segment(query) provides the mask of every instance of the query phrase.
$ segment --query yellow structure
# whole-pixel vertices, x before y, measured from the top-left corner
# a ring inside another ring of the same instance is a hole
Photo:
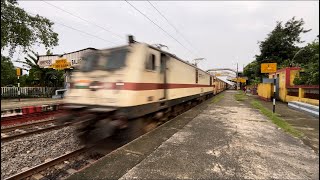
[[[246,79],[241,77],[237,77],[239,78],[234,78],[230,81],[241,83],[246,83]]]
[[[274,73],[270,73],[269,76],[270,79],[278,78],[279,82],[278,92],[278,96],[281,101],[287,102],[294,101],[298,101],[315,105],[319,106],[319,85],[311,85],[313,86],[307,85],[294,85],[293,81],[294,81],[295,77],[300,75],[300,68],[298,67],[289,67],[282,69],[276,71],[278,72]],[[269,100],[273,95],[273,84],[261,83],[258,87],[258,94],[262,99]],[[270,92],[270,87],[268,86],[271,86],[271,90]]]
[[[272,86],[274,86],[270,83],[260,83],[258,86],[258,96],[263,99],[268,101],[271,100],[272,90]]]
[[[66,59],[57,59],[54,64],[53,64],[49,67],[57,70],[69,69],[71,67],[71,63],[67,61],[69,60]]]
[[[261,66],[261,73],[273,73],[277,71],[277,63],[262,63]]]
[[[17,68],[16,70],[16,74],[17,76],[21,76],[22,75],[22,71],[21,68]]]

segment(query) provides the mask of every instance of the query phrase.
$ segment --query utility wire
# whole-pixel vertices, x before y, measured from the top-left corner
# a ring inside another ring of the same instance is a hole
[[[128,4],[141,14],[151,22],[164,32],[178,43],[182,46],[193,55],[195,56],[193,52],[192,54],[192,51],[191,51],[186,47],[179,41],[171,35],[161,27],[153,21],[147,16],[134,6],[126,0],[125,0]]]
[[[51,21],[55,23],[68,28],[82,33],[96,38],[107,42],[111,44],[112,44],[116,45],[117,44],[113,42],[102,38],[92,34],[86,32],[75,28],[64,24],[56,21],[50,20]],[[28,13],[34,16],[36,16],[36,14],[29,12]]]
[[[112,35],[117,37],[123,40],[125,39],[124,37],[116,33],[112,32],[112,31],[101,26],[96,24],[81,17],[65,10],[61,8],[46,1],[42,0],[40,1],[44,1],[42,2],[46,3],[51,6],[56,8],[75,17],[84,21],[88,23],[98,27],[112,34]]]
[[[58,22],[54,22],[56,23],[63,26],[74,30],[88,35],[96,38],[107,42],[115,45],[118,44],[110,41],[97,36],[86,32],[72,27],[70,26],[68,26],[64,24]]]
[[[192,45],[187,39],[187,38],[184,37],[182,33],[180,33],[176,27],[161,13],[150,1],[147,2],[163,17],[171,27],[173,27],[178,34],[180,34],[180,35],[189,45],[195,49]]]

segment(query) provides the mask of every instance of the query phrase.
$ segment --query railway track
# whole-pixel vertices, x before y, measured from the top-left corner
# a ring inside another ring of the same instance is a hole
[[[26,115],[21,115],[6,117],[1,118],[1,127],[5,127],[8,126],[21,124],[33,121],[37,121],[51,117],[61,113],[65,111],[63,110],[58,110],[54,111],[51,111],[35,113],[30,114]]]
[[[54,159],[50,159],[40,164],[4,179],[7,180],[15,180],[28,179],[26,180],[32,179],[32,176],[39,177],[47,179],[56,179],[65,178],[70,175],[83,168],[93,163],[99,159],[103,157],[108,153],[109,153],[116,148],[110,148],[104,153],[97,153],[95,149],[101,145],[98,144],[88,146],[86,147],[84,146],[76,150],[55,158]],[[68,161],[68,165],[64,164]],[[61,177],[61,173],[62,175],[64,177]]]
[[[5,142],[16,139],[28,136],[45,132],[57,129],[61,129],[62,128],[70,125],[72,123],[65,123],[67,124],[57,125],[52,125],[48,127],[43,128],[39,127],[38,129],[33,129],[30,131],[28,131],[17,129],[18,131],[19,132],[18,134],[8,135],[1,133],[1,141],[4,142]],[[13,131],[16,132],[18,132],[17,131]]]
[[[28,169],[24,171],[9,177],[4,180],[18,180],[26,178],[31,176],[37,173],[53,166],[71,158],[77,156],[82,153],[86,152],[89,148],[83,147],[79,149],[65,154],[61,156],[51,160],[38,165],[34,167]]]
[[[8,133],[13,131],[17,129],[26,129],[39,126],[42,125],[51,124],[49,123],[53,123],[57,120],[55,119],[50,119],[48,120],[38,121],[31,123],[19,125],[9,127],[5,127],[1,129],[1,133]]]
[[[56,158],[52,159],[33,167],[26,170],[18,173],[7,178],[4,180],[29,179],[33,179],[30,177],[35,176],[40,177],[39,179],[45,178],[46,179],[57,179],[65,178],[76,172],[93,163],[97,160],[103,157],[114,150],[131,141],[142,135],[138,133],[134,135],[133,139],[122,141],[122,137],[108,138],[102,140],[95,144],[85,147],[79,149],[65,154]],[[91,151],[96,153],[98,148],[103,149],[104,153],[95,154],[96,158],[90,158],[90,156],[83,156],[82,154],[88,153]],[[182,113],[192,108],[197,105],[193,104],[195,105],[188,106],[184,111],[180,111],[174,114],[170,119],[170,120]],[[151,128],[146,132],[142,133],[144,134],[154,129],[159,125],[164,123],[161,123]],[[65,166],[64,162],[72,162],[71,165]],[[121,139],[122,142],[119,142],[119,139]],[[55,127],[60,127],[64,125],[62,125]],[[76,122],[71,124],[77,124]],[[70,123],[66,125],[70,125]]]

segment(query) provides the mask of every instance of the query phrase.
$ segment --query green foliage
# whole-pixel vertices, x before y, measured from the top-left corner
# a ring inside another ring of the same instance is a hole
[[[251,84],[249,85],[259,85],[257,84],[261,83],[261,79],[259,77],[255,77],[252,81],[251,79]]]
[[[234,98],[238,101],[244,101],[246,98],[247,100],[246,96],[243,91],[239,90],[241,91],[238,91],[235,95],[234,93]]]
[[[302,48],[297,52],[296,53],[293,59],[292,58],[292,63],[296,66],[305,67],[306,64],[311,63],[317,62],[319,59],[319,35],[313,42],[309,43],[308,44],[308,45]]]
[[[248,77],[248,84],[253,85],[255,85],[259,83],[260,81],[261,83],[261,77],[265,76],[264,75],[260,73],[260,63],[257,61],[255,60],[251,62],[251,63],[244,67],[244,76]]]
[[[46,86],[51,87],[55,86],[55,87],[59,86],[59,87],[63,86],[64,80],[64,73],[65,72],[52,69],[48,69],[42,68],[38,65],[38,57],[37,59],[38,54],[32,51],[28,54],[24,61],[15,61],[22,63],[25,68],[29,69],[29,75],[26,79],[26,84],[30,85],[31,86],[42,86],[42,87]]]
[[[9,57],[1,56],[1,86],[14,85],[16,85],[17,80],[16,71],[14,66]]]
[[[259,110],[260,110],[260,112],[266,116],[276,125],[282,129],[286,132],[296,137],[298,137],[300,138],[304,136],[303,133],[293,128],[291,125],[281,118],[276,114],[275,114],[271,111],[264,107],[262,104],[255,100],[253,100],[252,102],[251,100],[251,105],[255,108]]]
[[[268,34],[267,38],[259,43],[261,54],[256,56],[256,60],[259,62],[271,60],[277,62],[278,64],[282,64],[283,60],[292,59],[294,55],[299,49],[295,44],[303,43],[300,38],[301,33],[306,33],[310,31],[303,28],[304,23],[305,23],[303,19],[297,20],[294,17],[288,21],[283,25],[282,22],[278,22],[275,28],[272,32]]]
[[[211,102],[212,103],[216,103],[220,101],[224,96],[224,94],[219,94],[213,98]]]
[[[42,17],[38,15],[34,16],[29,15],[24,9],[17,7],[18,4],[16,0],[1,0],[1,49],[8,48],[9,50],[9,55],[12,56],[14,51],[17,47],[21,47],[25,52],[33,45],[38,44],[43,44],[47,48],[49,48],[58,45],[58,33],[53,32],[52,28],[53,24],[49,19]]]
[[[296,21],[295,16],[284,24],[281,22],[277,22],[276,26],[272,32],[268,34],[267,38],[263,41],[259,42],[260,54],[256,56],[256,60],[247,65],[244,69],[244,75],[248,77],[249,81],[249,84],[255,84],[259,82],[265,74],[260,74],[260,69],[261,63],[276,62],[278,69],[295,66],[301,67],[305,70],[300,76],[295,79],[294,83],[297,85],[303,84],[312,85],[319,84],[319,41],[319,37],[313,42],[302,48],[298,47],[297,44],[302,43],[300,36],[301,34],[309,32],[311,30],[305,30],[303,27],[304,23],[303,19],[297,20]]]
[[[301,74],[294,79],[294,84],[297,85],[318,85],[319,83],[319,39],[317,39],[313,42],[308,44],[308,45],[301,49],[300,53],[296,55],[297,56],[293,59],[293,63],[303,68],[305,70],[304,71],[300,73]]]

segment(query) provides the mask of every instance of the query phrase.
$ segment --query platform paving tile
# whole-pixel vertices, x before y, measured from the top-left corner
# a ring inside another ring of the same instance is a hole
[[[180,122],[184,122],[177,126],[173,126],[179,119],[173,121],[165,126],[156,130],[117,150],[83,171],[71,177],[70,179],[140,179],[319,179],[319,156],[310,147],[305,145],[301,140],[293,137],[275,126],[272,122],[255,110],[243,103],[235,101],[233,96],[236,91],[226,91],[222,100],[214,104],[207,103],[207,106],[202,106],[202,113],[194,113],[190,111],[181,116]],[[194,114],[194,118],[190,121],[183,121],[183,117],[189,117]]]

